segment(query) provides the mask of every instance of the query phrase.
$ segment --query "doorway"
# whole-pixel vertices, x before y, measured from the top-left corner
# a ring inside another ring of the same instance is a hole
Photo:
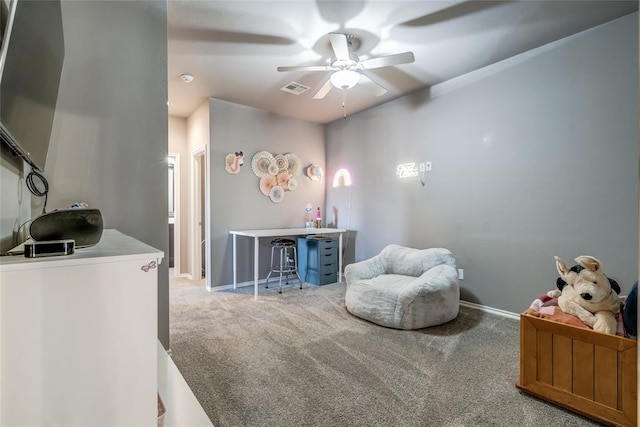
[[[194,280],[205,279],[207,289],[211,289],[210,259],[211,247],[210,237],[209,200],[209,165],[208,146],[205,145],[197,149],[192,152],[192,186],[191,245],[193,255],[191,261],[191,275]]]

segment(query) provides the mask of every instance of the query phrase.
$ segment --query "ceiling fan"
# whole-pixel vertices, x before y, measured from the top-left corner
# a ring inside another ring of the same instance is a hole
[[[359,46],[359,41],[354,35],[337,33],[330,33],[329,38],[335,57],[330,66],[281,66],[276,69],[281,72],[288,71],[328,71],[332,72],[331,76],[313,97],[315,99],[323,99],[333,87],[345,90],[353,87],[360,82],[367,82],[373,89],[376,97],[384,94],[388,91],[361,71],[414,62],[415,58],[413,52],[406,52],[363,60],[361,61],[354,52]]]

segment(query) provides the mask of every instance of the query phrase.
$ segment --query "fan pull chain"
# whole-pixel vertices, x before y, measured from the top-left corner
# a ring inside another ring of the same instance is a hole
[[[346,105],[346,89],[342,89],[343,100],[342,101],[342,105],[344,117],[345,120],[347,118]]]

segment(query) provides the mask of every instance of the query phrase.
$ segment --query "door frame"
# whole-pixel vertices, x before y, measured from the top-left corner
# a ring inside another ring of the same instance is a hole
[[[205,217],[203,219],[205,227],[205,281],[207,290],[211,290],[211,240],[210,217],[210,194],[209,190],[210,174],[209,149],[208,145],[204,145],[192,151],[191,160],[192,171],[191,184],[191,213],[190,217],[191,229],[191,247],[193,256],[191,258],[191,275],[194,280],[199,280],[201,276],[202,265],[201,261],[202,249],[200,237],[200,230],[198,222],[198,218],[201,211],[201,203],[204,202]],[[204,175],[204,201],[200,198],[201,191],[200,184],[202,175]],[[199,157],[204,155],[204,171],[200,170]]]
[[[181,220],[180,189],[181,185],[180,164],[180,153],[169,152],[168,156],[174,158],[174,183],[173,181],[174,190],[174,246],[173,250],[174,254],[174,271],[176,277],[180,277],[181,273]]]

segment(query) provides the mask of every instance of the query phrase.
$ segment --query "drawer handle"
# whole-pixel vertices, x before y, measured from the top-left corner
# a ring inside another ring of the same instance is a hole
[[[156,261],[152,261],[147,264],[143,265],[141,268],[142,271],[147,272],[151,269],[155,269],[156,267]]]

